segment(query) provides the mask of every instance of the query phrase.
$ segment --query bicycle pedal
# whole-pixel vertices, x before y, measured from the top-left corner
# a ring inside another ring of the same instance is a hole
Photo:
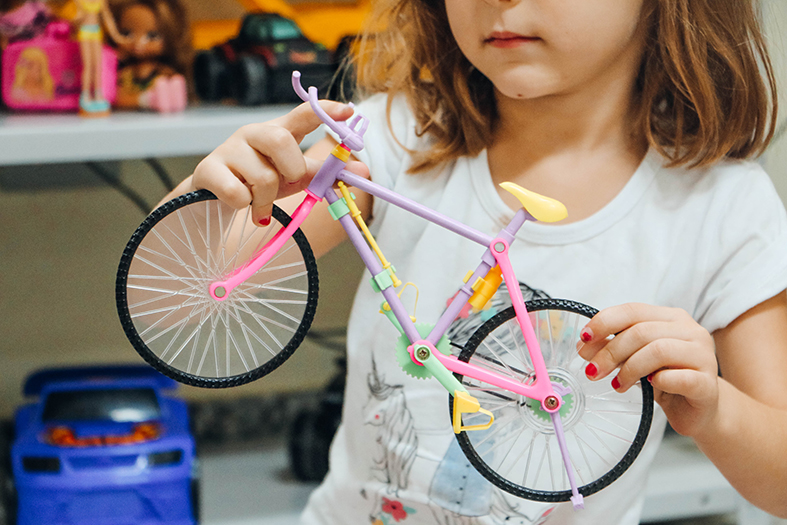
[[[456,390],[453,395],[454,399],[453,404],[453,429],[456,434],[466,431],[485,430],[490,428],[494,421],[494,417],[492,413],[480,407],[480,404],[477,399],[466,392]],[[477,425],[462,425],[462,414],[478,413],[479,412],[488,416],[490,420],[486,423]]]

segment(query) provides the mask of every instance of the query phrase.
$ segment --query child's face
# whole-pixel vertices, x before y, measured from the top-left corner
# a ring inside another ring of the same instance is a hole
[[[645,0],[445,0],[447,13],[452,32],[462,52],[475,67],[489,78],[502,95],[513,98],[530,99],[551,95],[572,93],[587,88],[607,89],[620,76],[629,81],[634,78],[639,66],[643,42],[640,20]]]
[[[139,4],[129,6],[123,10],[119,23],[120,33],[130,38],[130,43],[120,44],[120,49],[126,54],[139,58],[155,58],[161,56],[164,50],[164,41],[163,36],[160,32],[156,15],[149,7]]]

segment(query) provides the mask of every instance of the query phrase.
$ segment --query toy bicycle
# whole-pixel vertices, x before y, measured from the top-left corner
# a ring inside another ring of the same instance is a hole
[[[260,228],[251,222],[251,209],[235,210],[204,189],[178,197],[156,209],[135,232],[122,255],[117,278],[117,304],[123,327],[133,346],[147,362],[166,375],[184,383],[202,387],[228,387],[246,383],[272,372],[294,352],[308,331],[316,309],[318,281],[315,259],[300,226],[318,201],[327,200],[331,217],[340,222],[372,276],[370,285],[383,296],[382,310],[402,335],[393,346],[400,365],[410,376],[435,378],[449,391],[449,413],[459,444],[472,465],[494,485],[518,497],[547,502],[572,501],[575,508],[583,508],[583,497],[597,492],[617,479],[637,457],[649,432],[653,409],[653,389],[647,380],[620,394],[605,382],[591,382],[584,374],[585,363],[575,350],[580,331],[597,310],[572,301],[548,299],[525,303],[507,253],[516,233],[526,221],[560,221],[567,213],[560,202],[528,191],[512,183],[501,184],[523,204],[510,222],[493,238],[344,169],[353,151],[361,150],[369,120],[358,114],[348,123],[334,121],[319,107],[316,87],[303,90],[298,72],[293,74],[293,88],[339,138],[339,142],[306,189],[306,197],[291,217],[274,205],[271,224]],[[484,249],[477,267],[470,270],[450,303],[434,325],[415,324],[396,291],[402,284],[367,228],[347,186],[355,187],[479,244]],[[467,304],[482,311],[504,280],[513,305],[485,321],[456,356],[452,354],[445,332]]]

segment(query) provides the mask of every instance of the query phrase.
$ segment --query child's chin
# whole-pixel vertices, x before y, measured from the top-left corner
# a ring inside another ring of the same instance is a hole
[[[550,94],[549,90],[543,89],[535,89],[531,86],[504,86],[502,89],[496,85],[496,90],[499,97],[503,97],[507,99],[524,101],[536,99]]]
[[[550,79],[531,68],[518,68],[514,71],[510,71],[491,79],[495,86],[497,95],[516,100],[528,100],[543,97],[554,93],[555,83]]]

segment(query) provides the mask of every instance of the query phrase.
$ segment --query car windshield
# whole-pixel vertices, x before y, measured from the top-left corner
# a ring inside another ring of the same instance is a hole
[[[288,20],[274,20],[270,27],[271,29],[271,35],[273,40],[281,40],[299,38],[301,35],[300,31],[294,23]]]
[[[43,421],[102,421],[125,422],[140,422],[160,418],[160,409],[155,391],[150,388],[135,388],[133,389],[116,389],[102,390],[96,389],[53,392],[48,395],[43,414]]]

